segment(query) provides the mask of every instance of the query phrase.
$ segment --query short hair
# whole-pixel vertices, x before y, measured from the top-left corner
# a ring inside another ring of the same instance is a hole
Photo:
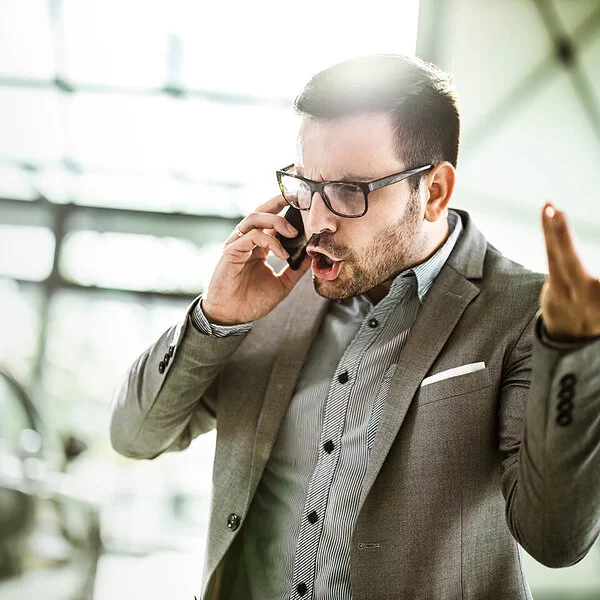
[[[460,119],[456,96],[451,76],[432,64],[419,59],[400,55],[380,54],[352,59],[334,65],[314,75],[294,101],[294,108],[298,114],[319,119],[331,119],[358,114],[387,113],[392,119],[398,156],[407,169],[446,161],[457,167],[460,129]],[[419,186],[419,178],[414,177],[411,182],[415,189]]]

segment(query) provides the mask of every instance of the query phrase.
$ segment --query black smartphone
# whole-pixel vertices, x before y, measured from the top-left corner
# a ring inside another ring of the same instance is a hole
[[[288,222],[298,230],[298,235],[293,238],[288,238],[277,233],[276,237],[281,243],[284,248],[289,254],[287,261],[291,269],[296,270],[299,268],[306,254],[306,249],[307,243],[300,211],[292,207],[288,208],[283,216]]]

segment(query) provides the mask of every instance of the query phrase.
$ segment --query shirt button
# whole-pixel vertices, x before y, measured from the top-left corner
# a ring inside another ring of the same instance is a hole
[[[307,517],[308,521],[312,524],[315,524],[318,520],[318,515],[316,511],[312,511]]]
[[[333,451],[334,447],[334,443],[330,440],[328,440],[328,441],[324,443],[323,448],[327,453],[331,453]]]
[[[234,531],[238,529],[240,522],[240,518],[237,514],[233,513],[228,516],[227,525],[227,527],[232,531]]]
[[[306,584],[302,583],[299,583],[296,588],[297,593],[301,596],[303,596],[306,592],[308,588],[307,588]]]
[[[348,373],[349,372],[345,371],[338,376],[338,380],[341,384],[345,384],[349,379]]]
[[[378,327],[379,323],[377,319],[373,318],[368,321],[368,325],[369,327],[374,329],[374,328]]]

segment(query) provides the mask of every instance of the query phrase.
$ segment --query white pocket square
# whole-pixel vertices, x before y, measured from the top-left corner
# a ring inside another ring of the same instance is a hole
[[[425,378],[422,382],[420,387],[422,387],[442,380],[459,376],[465,374],[485,369],[485,362],[478,362],[476,363],[472,363],[449,369]]]

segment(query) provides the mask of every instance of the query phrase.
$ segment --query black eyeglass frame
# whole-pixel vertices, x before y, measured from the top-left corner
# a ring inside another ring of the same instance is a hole
[[[345,218],[359,218],[365,215],[368,209],[368,197],[369,193],[381,188],[394,184],[417,174],[431,170],[435,165],[431,164],[390,175],[374,180],[367,182],[341,181],[331,181],[317,182],[296,174],[289,172],[289,169],[294,168],[294,163],[276,171],[277,178],[279,187],[283,197],[289,205],[298,210],[308,211],[311,207],[314,194],[318,192],[329,210],[336,215]],[[342,214],[333,209],[329,199],[324,191],[324,187],[330,184],[339,184],[354,185],[362,190],[365,198],[365,207],[363,213],[356,215],[348,215]],[[281,179],[284,175],[301,180],[309,186],[310,194],[310,204],[308,208],[302,208],[295,206],[285,197],[283,185]]]

